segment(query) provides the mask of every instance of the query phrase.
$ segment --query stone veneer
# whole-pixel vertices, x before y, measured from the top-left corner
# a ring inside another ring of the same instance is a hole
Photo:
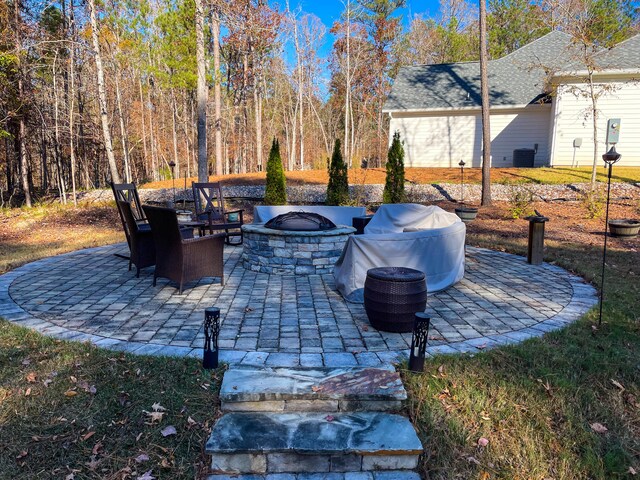
[[[331,273],[350,235],[354,234],[355,228],[344,226],[339,226],[335,229],[322,231],[289,231],[269,229],[262,224],[247,224],[242,226],[244,237],[242,258],[244,268],[252,271],[271,274],[287,274],[306,275]]]

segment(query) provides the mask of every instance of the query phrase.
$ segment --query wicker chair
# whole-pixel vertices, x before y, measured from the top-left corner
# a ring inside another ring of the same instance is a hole
[[[179,283],[179,293],[182,294],[184,283],[204,277],[221,277],[221,285],[224,285],[223,258],[223,253],[225,234],[221,233],[193,239],[182,239],[175,210],[167,208],[144,205],[143,209],[151,227],[155,244],[156,254],[156,265],[153,283],[155,287],[157,277],[164,277]]]
[[[130,250],[129,263],[129,271],[133,263],[136,267],[136,277],[139,277],[140,269],[154,265],[156,260],[155,245],[150,227],[146,224],[138,224],[134,217],[131,205],[129,202],[117,200],[118,209],[124,219],[124,229]]]
[[[135,184],[114,184],[112,181],[111,186],[114,196],[116,202],[125,202],[129,204],[136,223],[142,224],[146,224],[146,219]],[[126,222],[122,210],[118,208],[121,220],[124,228]]]
[[[233,245],[242,245],[243,235],[241,228],[243,224],[243,210],[226,211],[224,205],[224,198],[222,192],[221,184],[217,182],[197,183],[193,182],[192,186],[196,215],[199,220],[207,222],[210,233],[216,230],[225,230],[226,244]],[[230,214],[237,216],[237,220],[229,221]],[[230,237],[239,237],[239,241],[231,242]]]

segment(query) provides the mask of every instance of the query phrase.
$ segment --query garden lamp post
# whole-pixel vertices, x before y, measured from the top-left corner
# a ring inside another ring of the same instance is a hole
[[[204,333],[205,337],[204,341],[203,360],[203,369],[213,369],[218,367],[218,339],[220,328],[220,308],[216,307],[205,308]]]
[[[167,164],[170,168],[172,181],[173,199],[173,206],[175,209],[176,205],[176,201],[175,184],[175,170],[176,162],[172,161]]]
[[[430,319],[424,312],[417,312],[415,316],[409,361],[409,370],[413,372],[422,372],[424,368],[424,363],[426,355],[426,351],[430,324]]]
[[[604,240],[603,254],[601,278],[601,290],[600,295],[599,316],[598,325],[600,326],[602,322],[603,301],[604,295],[605,268],[606,260],[607,247],[608,233],[607,235],[610,198],[610,188],[612,173],[612,166],[620,160],[621,156],[616,150],[614,144],[607,153],[603,154],[602,157],[608,169],[607,178],[607,194],[605,219]]]
[[[464,204],[464,168],[466,164],[463,160],[461,160],[458,165],[460,166],[461,176],[461,203]]]

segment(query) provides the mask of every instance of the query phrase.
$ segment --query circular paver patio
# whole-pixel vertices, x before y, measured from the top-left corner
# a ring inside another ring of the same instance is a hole
[[[390,362],[407,353],[411,335],[379,332],[370,327],[362,305],[345,302],[335,288],[332,275],[286,276],[251,272],[242,268],[241,247],[225,247],[225,286],[210,278],[190,285],[182,296],[165,279],[159,279],[157,287],[152,286],[153,268],[144,269],[139,278],[127,270],[127,262],[113,254],[128,254],[126,243],[74,252],[37,261],[0,276],[0,315],[13,322],[59,338],[92,342],[99,346],[142,354],[201,356],[203,340],[202,325],[204,308],[214,305],[221,308],[223,324],[220,335],[221,360],[252,365],[315,366],[377,365]],[[474,352],[499,345],[514,343],[560,328],[577,319],[597,302],[595,290],[581,279],[556,266],[545,264],[538,266],[528,265],[522,257],[467,246],[465,279],[445,291],[429,295],[427,311],[432,319],[429,353]]]

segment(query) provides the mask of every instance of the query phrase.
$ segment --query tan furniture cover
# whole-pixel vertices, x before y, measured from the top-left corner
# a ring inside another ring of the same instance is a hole
[[[442,290],[459,281],[464,276],[465,244],[466,226],[454,213],[449,213],[436,206],[426,206],[415,204],[390,204],[381,206],[365,229],[365,234],[350,237],[334,269],[334,276],[337,287],[346,300],[356,303],[362,303],[364,286],[367,272],[370,268],[392,266],[413,268],[424,272],[427,280],[427,289],[429,293]]]

